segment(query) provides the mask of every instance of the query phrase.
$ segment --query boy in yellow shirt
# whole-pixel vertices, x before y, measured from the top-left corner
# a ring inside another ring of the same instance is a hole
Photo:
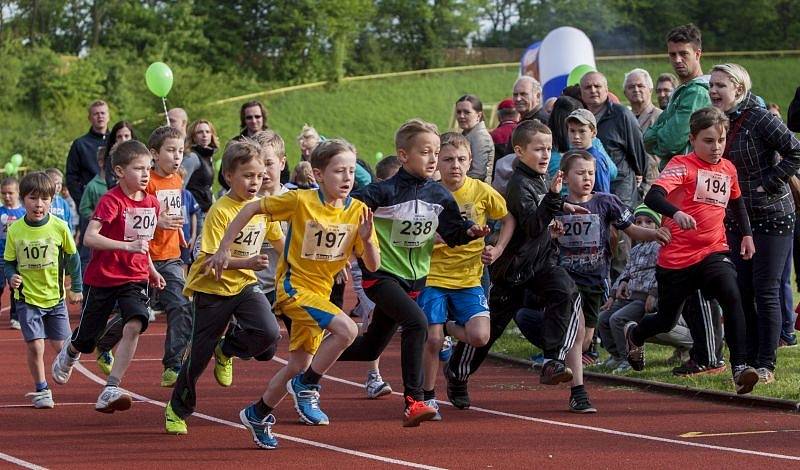
[[[270,221],[289,221],[289,227],[283,255],[279,262],[277,273],[277,295],[275,310],[291,320],[289,363],[273,376],[261,399],[239,412],[241,421],[251,432],[257,447],[274,450],[278,443],[271,430],[276,421],[272,411],[288,393],[292,396],[297,411],[302,421],[310,425],[328,425],[330,420],[319,407],[320,379],[357,335],[358,329],[354,322],[328,299],[335,275],[344,268],[352,253],[361,258],[367,270],[375,270],[381,264],[371,213],[365,205],[349,196],[354,182],[356,159],[354,147],[345,141],[334,139],[319,144],[312,153],[310,160],[319,189],[298,190],[267,197],[247,205],[231,224],[216,254],[205,264],[219,275],[228,263],[227,249],[233,240],[235,233],[253,217],[265,213]],[[330,333],[323,341],[324,329]]]

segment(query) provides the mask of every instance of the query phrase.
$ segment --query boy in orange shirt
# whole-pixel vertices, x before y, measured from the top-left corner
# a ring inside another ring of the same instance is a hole
[[[183,355],[191,336],[192,320],[189,301],[183,294],[185,280],[180,253],[181,246],[186,244],[182,236],[183,219],[182,210],[182,194],[183,182],[178,170],[181,165],[184,149],[184,136],[180,130],[169,126],[162,126],[153,131],[148,141],[148,147],[153,157],[154,166],[150,171],[150,180],[145,192],[156,197],[161,207],[153,240],[150,243],[150,255],[156,269],[166,281],[166,287],[158,296],[164,307],[168,323],[162,361],[164,368],[161,381],[161,387],[172,387],[177,379]]]

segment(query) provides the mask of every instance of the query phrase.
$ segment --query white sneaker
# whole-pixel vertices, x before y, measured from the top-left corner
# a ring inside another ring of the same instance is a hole
[[[45,389],[38,392],[31,392],[26,394],[26,397],[31,397],[34,408],[41,409],[50,409],[54,407],[54,402],[52,397],[52,393],[50,389]]]
[[[124,411],[129,409],[132,404],[132,398],[127,392],[120,388],[115,386],[106,386],[104,388],[99,396],[95,406],[96,411],[107,413],[112,413],[115,411]]]
[[[439,408],[438,403],[436,399],[430,399],[432,400],[427,400],[426,399],[425,404],[437,411],[433,418],[430,419],[430,421],[442,421],[442,417],[439,411]]]
[[[392,389],[388,383],[384,381],[379,373],[369,373],[365,384],[365,388],[368,398],[373,399],[392,393]]]
[[[21,325],[19,321],[14,319],[10,320],[10,328],[16,330],[21,330]]]
[[[54,360],[52,366],[52,375],[55,382],[62,385],[67,383],[71,375],[73,366],[80,359],[80,352],[76,358],[70,357],[67,351],[70,343],[68,338],[64,343],[64,345]]]

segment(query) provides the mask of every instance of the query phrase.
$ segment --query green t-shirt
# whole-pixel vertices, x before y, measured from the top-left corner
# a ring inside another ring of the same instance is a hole
[[[65,222],[57,217],[50,217],[47,222],[37,227],[30,226],[23,218],[14,222],[8,229],[4,257],[5,261],[17,261],[17,271],[22,278],[22,289],[15,291],[15,299],[43,308],[50,308],[62,301],[65,295],[64,284],[65,257],[76,253],[76,247],[69,228]]]

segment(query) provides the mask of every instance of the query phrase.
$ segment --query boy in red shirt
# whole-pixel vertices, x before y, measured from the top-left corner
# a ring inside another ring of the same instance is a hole
[[[111,160],[119,184],[101,197],[85,232],[84,243],[94,251],[83,280],[87,287],[85,301],[80,323],[53,362],[52,369],[53,379],[60,384],[65,384],[70,377],[74,365],[82,354],[94,351],[97,339],[106,327],[107,320],[116,305],[119,309],[125,326],[108,381],[97,400],[95,409],[106,414],[129,409],[132,403],[131,396],[118,386],[134,355],[139,336],[148,327],[148,280],[159,289],[163,288],[164,280],[154,267],[149,256],[149,241],[153,238],[159,207],[157,199],[145,192],[150,178],[150,152],[142,143],[132,140],[118,144],[112,149]]]
[[[643,344],[647,338],[673,329],[686,301],[698,287],[703,294],[717,299],[723,310],[726,341],[729,349],[735,387],[738,394],[750,393],[758,379],[757,371],[746,364],[746,328],[740,293],[737,284],[735,267],[728,256],[729,251],[723,222],[728,204],[742,231],[741,254],[744,260],[752,258],[755,250],[749,221],[739,187],[736,169],[730,161],[723,158],[729,121],[725,114],[716,108],[704,108],[693,113],[690,119],[690,144],[695,150],[687,155],[673,157],[652,186],[644,200],[647,205],[667,217],[662,225],[672,232],[672,241],[661,249],[657,260],[658,306],[656,315],[646,316],[638,325],[632,321],[625,326],[625,335],[628,345],[628,361],[634,370],[643,370],[645,361]]]

